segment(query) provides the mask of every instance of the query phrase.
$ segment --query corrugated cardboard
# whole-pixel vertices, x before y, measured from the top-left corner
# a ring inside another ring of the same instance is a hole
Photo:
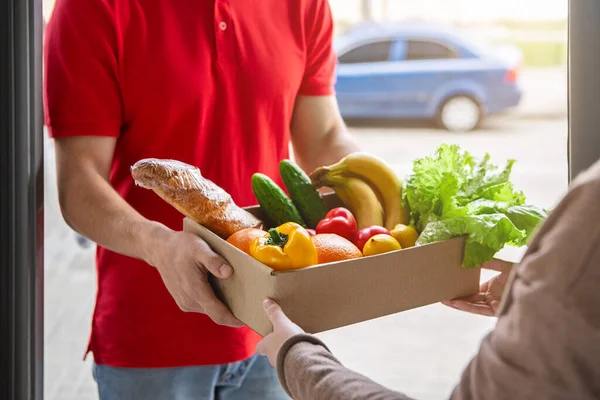
[[[278,302],[291,320],[310,333],[316,333],[392,314],[449,299],[468,295],[478,291],[480,272],[479,268],[463,269],[461,264],[465,240],[461,238],[411,248],[375,256],[320,265],[293,271],[276,272],[228,243],[199,224],[186,218],[184,222],[184,230],[196,234],[207,242],[214,250],[228,261],[234,270],[233,276],[225,280],[213,279],[212,283],[216,293],[237,318],[262,336],[272,332],[272,326],[262,307],[262,301],[268,297]],[[330,208],[337,204],[336,196],[325,196]],[[248,211],[262,217],[259,207],[251,207]]]

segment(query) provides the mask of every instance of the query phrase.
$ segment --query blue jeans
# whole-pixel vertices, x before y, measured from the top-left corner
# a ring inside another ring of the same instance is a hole
[[[243,361],[223,365],[149,369],[143,368],[124,368],[93,364],[93,375],[98,387],[100,400],[280,400],[289,399],[281,387],[275,371],[264,356],[255,355],[251,358]]]

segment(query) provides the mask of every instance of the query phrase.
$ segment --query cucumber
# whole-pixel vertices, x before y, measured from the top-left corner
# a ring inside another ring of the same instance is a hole
[[[294,204],[297,208],[309,228],[314,229],[318,223],[324,218],[328,210],[318,191],[313,186],[309,177],[297,164],[290,160],[282,160],[279,166],[280,174]]]
[[[291,200],[279,186],[269,177],[260,173],[255,173],[252,177],[252,188],[255,196],[263,212],[276,227],[287,222],[295,222],[306,228],[304,220]]]

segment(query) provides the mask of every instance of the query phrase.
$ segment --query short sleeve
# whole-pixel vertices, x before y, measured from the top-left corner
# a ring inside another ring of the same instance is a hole
[[[45,35],[44,58],[44,117],[51,137],[57,138],[72,136],[118,136],[122,125],[122,103],[117,78],[117,38],[114,19],[114,12],[109,0],[57,0],[53,13],[48,22]]]
[[[306,17],[307,49],[307,54],[305,71],[302,83],[299,92],[300,95],[316,96],[334,95],[335,73],[337,58],[333,49],[333,36],[334,26],[330,7],[327,0],[315,0],[313,5],[309,10]]]

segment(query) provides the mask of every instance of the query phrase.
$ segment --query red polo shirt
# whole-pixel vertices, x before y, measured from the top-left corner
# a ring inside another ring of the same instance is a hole
[[[331,95],[336,58],[331,47],[333,25],[327,0],[143,0],[58,0],[47,27],[45,53],[45,99],[46,123],[53,138],[83,135],[118,137],[109,180],[117,192],[145,217],[159,221],[174,229],[182,229],[182,215],[152,192],[135,186],[130,174],[130,165],[145,157],[172,158],[198,166],[204,175],[229,192],[240,206],[256,204],[251,189],[251,175],[258,171],[278,179],[278,161],[288,157],[289,129],[295,99],[299,95]],[[100,248],[97,252],[98,289],[90,343],[96,362],[115,366],[136,367],[163,367],[227,363],[250,357],[259,337],[248,328],[235,329],[216,325],[205,315],[181,312],[165,287],[157,271],[143,262]]]

